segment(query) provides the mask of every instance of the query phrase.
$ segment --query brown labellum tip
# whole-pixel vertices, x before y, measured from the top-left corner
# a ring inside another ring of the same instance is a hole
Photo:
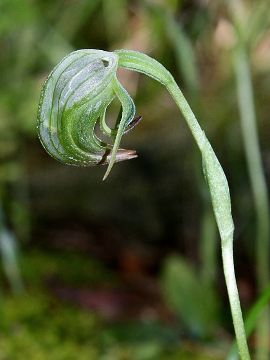
[[[120,162],[126,160],[130,160],[134,158],[137,158],[138,156],[135,150],[119,149],[118,150],[116,156],[115,162]],[[99,165],[104,165],[109,163],[111,158],[111,151],[110,149],[106,149],[106,150],[98,164]]]

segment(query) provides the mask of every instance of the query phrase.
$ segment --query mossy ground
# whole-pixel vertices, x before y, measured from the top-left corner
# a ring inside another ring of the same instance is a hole
[[[169,327],[157,321],[131,319],[108,321],[94,311],[87,310],[77,304],[57,298],[51,288],[60,283],[78,290],[81,286],[91,288],[108,282],[113,286],[118,283],[117,276],[97,262],[84,256],[67,253],[62,255],[33,251],[21,257],[21,267],[26,287],[25,293],[17,296],[11,294],[7,288],[1,295],[0,352],[0,360],[41,360],[45,359],[62,360],[86,360],[96,359],[107,360],[148,360],[152,359],[171,360],[176,359],[217,360],[222,358],[214,349],[206,350],[202,347],[195,349],[192,344],[187,346],[175,329]]]

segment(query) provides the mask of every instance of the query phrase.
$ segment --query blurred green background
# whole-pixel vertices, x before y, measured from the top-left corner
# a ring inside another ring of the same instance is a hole
[[[46,154],[37,138],[36,117],[41,87],[48,74],[63,56],[76,49],[91,48],[110,50],[124,48],[142,51],[156,58],[172,72],[210,140],[223,166],[230,185],[235,226],[235,257],[237,277],[244,313],[249,309],[267,283],[267,258],[260,263],[259,253],[269,255],[264,241],[257,241],[256,189],[260,192],[260,185],[252,187],[250,179],[253,167],[248,166],[242,122],[255,110],[261,158],[266,184],[265,201],[270,173],[270,101],[270,16],[267,1],[160,0],[0,0],[0,247],[2,257],[0,279],[0,360],[87,359],[115,360],[186,359],[224,359],[233,340],[233,332],[220,255],[219,239],[202,173],[200,156],[181,116],[164,88],[146,77],[122,71],[119,78],[135,99],[138,114],[144,117],[137,127],[124,138],[123,147],[137,149],[138,159],[116,165],[107,181],[101,181],[106,168],[74,168],[58,163]],[[266,206],[263,212],[266,224],[269,217]],[[254,336],[250,337],[250,346],[254,349]],[[246,64],[250,71],[240,75]],[[108,118],[116,114],[113,108]]]

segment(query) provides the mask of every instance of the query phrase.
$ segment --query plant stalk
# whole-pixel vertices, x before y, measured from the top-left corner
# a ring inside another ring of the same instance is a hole
[[[233,227],[230,232],[224,232],[218,216],[219,215],[215,208],[215,203],[218,199],[213,200],[213,194],[211,194],[216,218],[218,225],[221,238],[222,254],[224,273],[229,299],[237,342],[240,356],[242,360],[249,360],[250,358],[249,352],[247,344],[239,297],[235,276],[233,256]],[[167,86],[168,90],[172,96],[183,115],[203,155],[206,144],[210,145],[204,133],[200,127],[192,111],[180,89],[174,81],[173,83]],[[222,202],[222,199],[218,200]]]
[[[244,326],[237,287],[234,270],[233,255],[233,239],[234,225],[231,213],[231,203],[229,189],[226,177],[220,164],[209,142],[199,124],[194,114],[180,89],[169,71],[161,64],[152,58],[142,53],[129,50],[116,50],[115,52],[118,56],[118,66],[134,71],[140,72],[154,79],[165,86],[183,115],[192,134],[201,152],[205,178],[209,188],[215,216],[221,239],[224,272],[229,298],[234,326],[240,355],[242,360],[250,360],[249,352],[246,339]]]
[[[247,337],[251,334],[254,329],[259,317],[264,309],[268,306],[270,298],[270,285],[268,285],[268,286],[264,291],[259,297],[249,310],[244,321]],[[237,350],[235,342],[232,345],[227,357],[226,356],[226,360],[238,360]]]

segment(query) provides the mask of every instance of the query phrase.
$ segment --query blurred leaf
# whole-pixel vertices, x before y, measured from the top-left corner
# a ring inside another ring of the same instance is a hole
[[[195,55],[194,53],[192,44],[190,40],[183,30],[181,25],[179,21],[176,21],[172,14],[168,12],[164,11],[162,13],[164,17],[165,23],[165,30],[173,48],[174,49],[177,62],[177,65],[179,72],[183,77],[186,86],[188,90],[194,94],[198,91],[198,74],[197,72]]]
[[[162,287],[164,296],[170,306],[178,315],[192,334],[202,337],[208,336],[214,330],[218,320],[218,304],[213,289],[209,287],[207,289],[203,283],[202,283],[199,272],[197,274],[190,264],[180,257],[170,256],[166,261],[163,267],[162,278]]]
[[[7,230],[2,228],[0,231],[0,249],[2,257],[3,267],[7,278],[11,286],[13,291],[17,294],[23,292],[23,284],[20,273],[18,265],[17,254],[16,244],[14,236]]]

